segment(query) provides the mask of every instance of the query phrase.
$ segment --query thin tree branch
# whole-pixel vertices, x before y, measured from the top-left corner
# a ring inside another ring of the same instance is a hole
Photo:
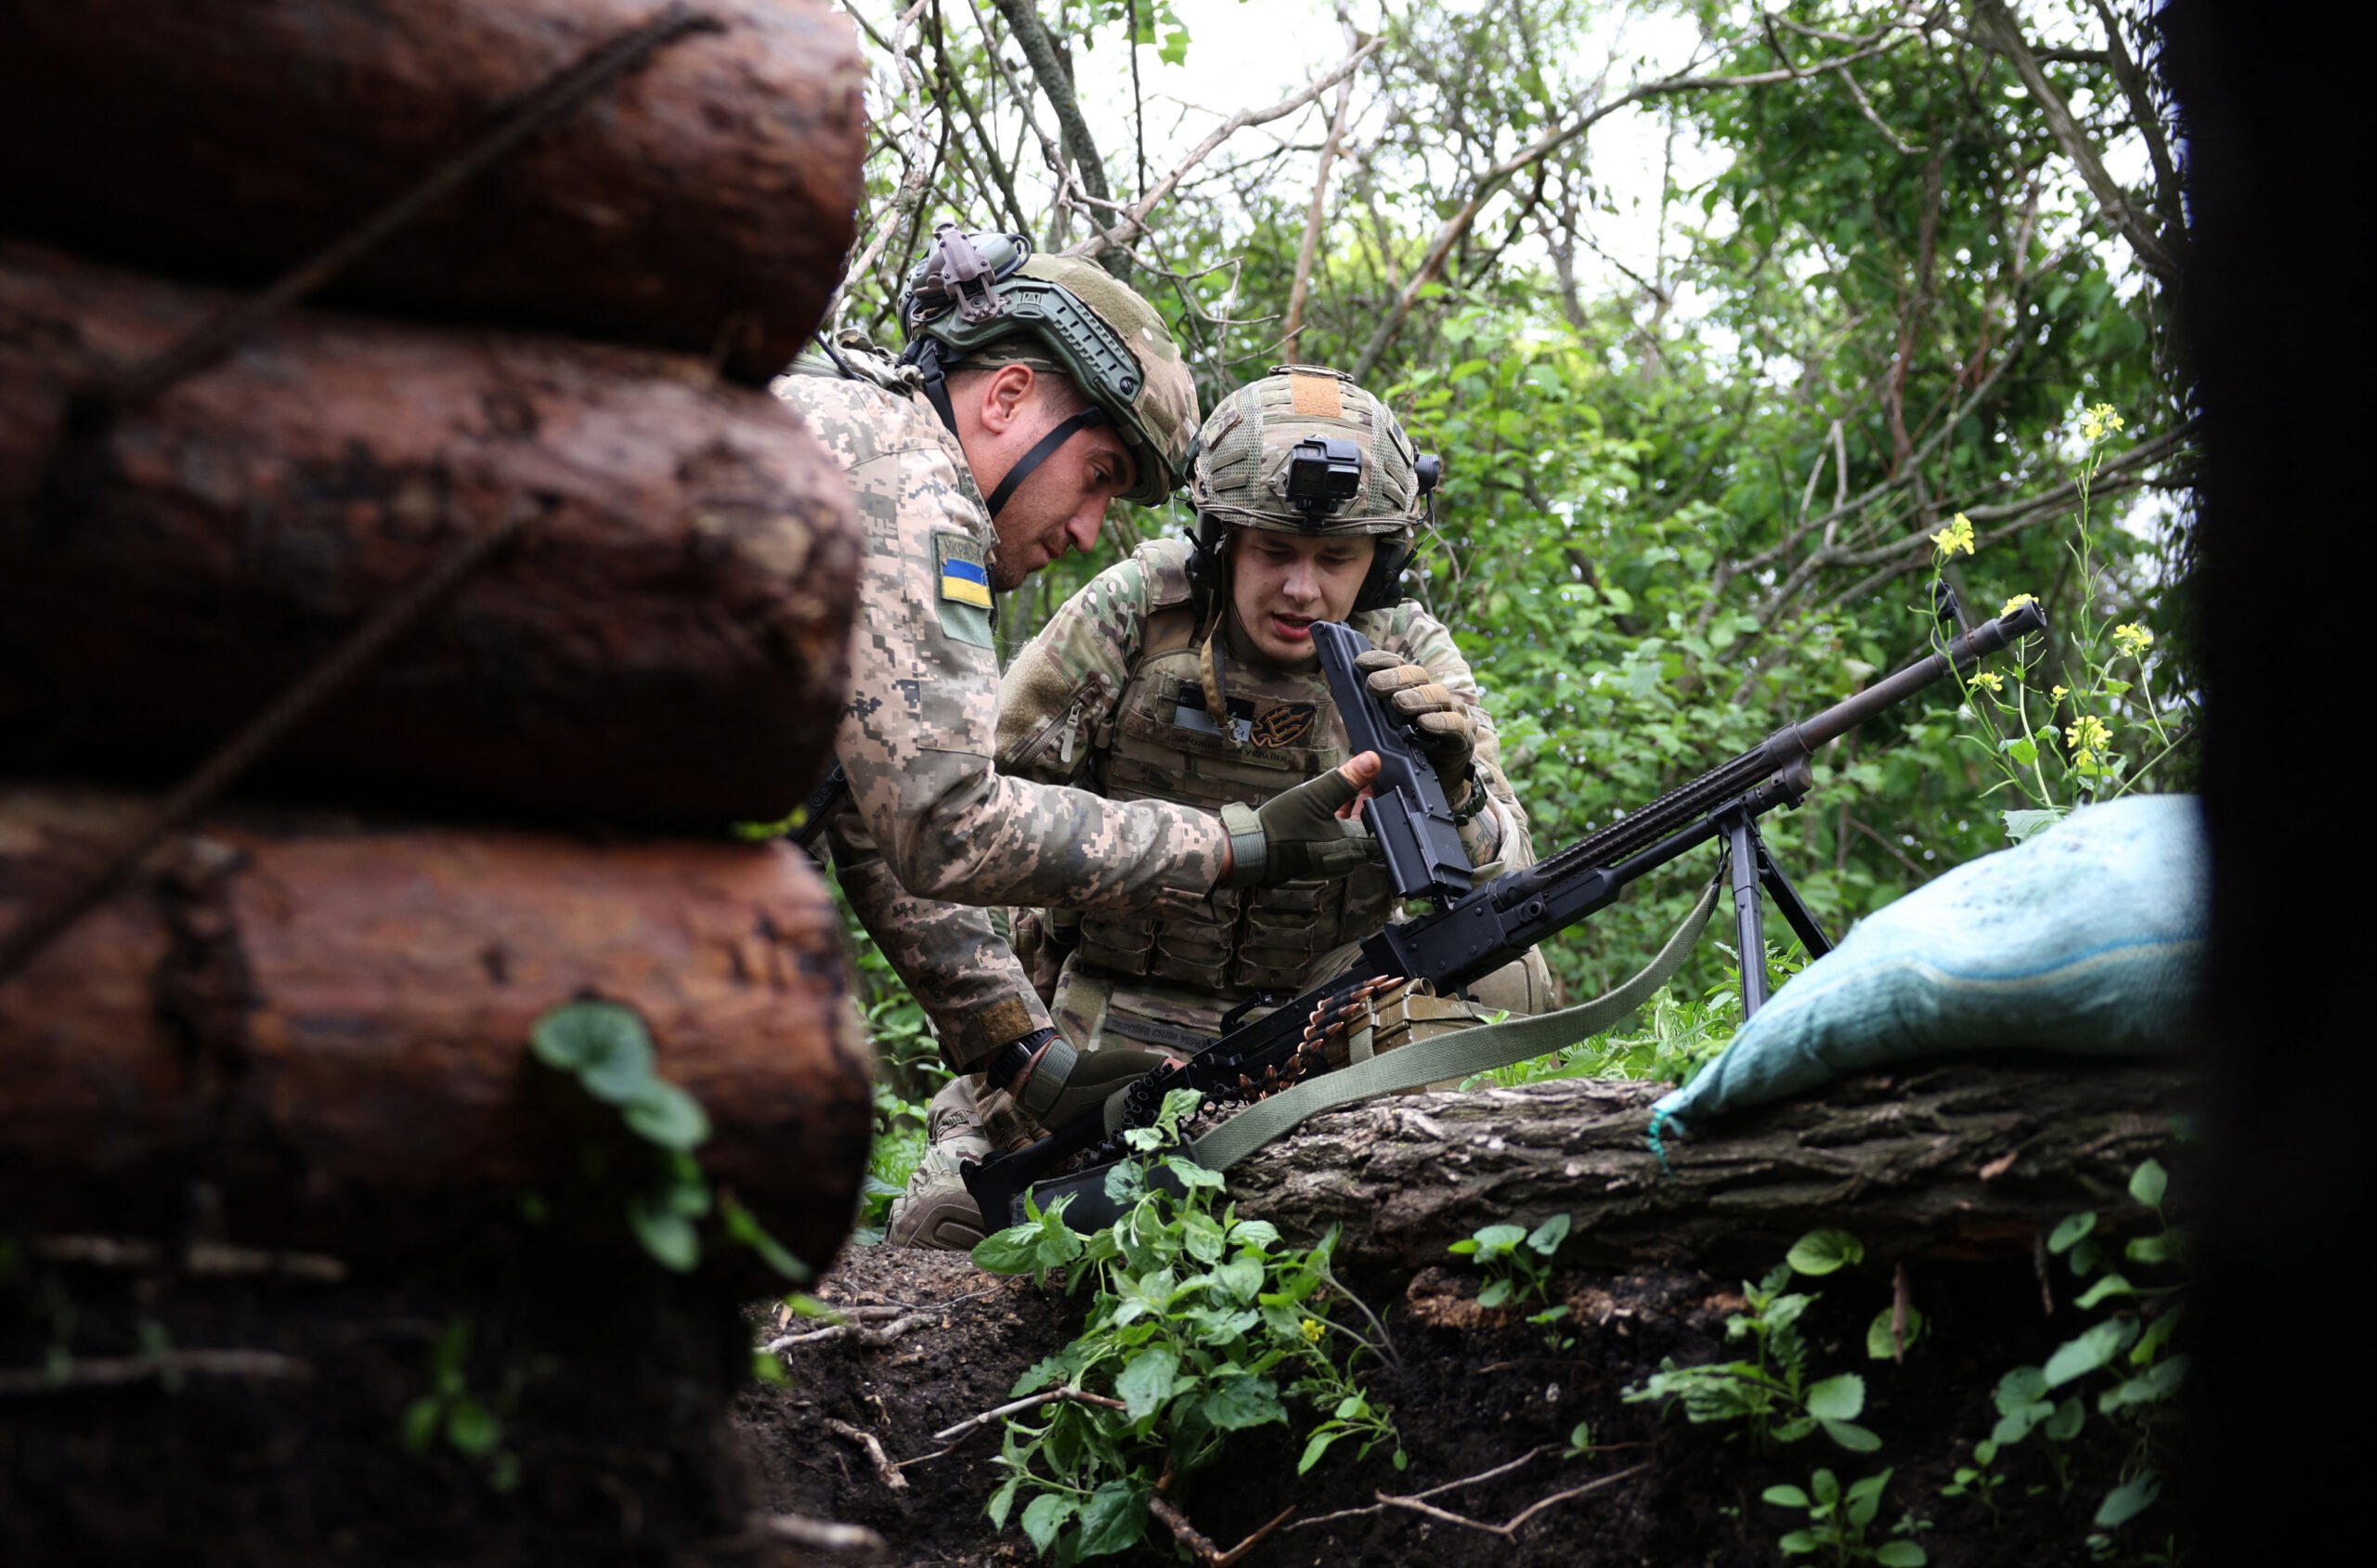
[[[1485,169],[1461,206],[1442,222],[1421,264],[1402,288],[1357,357],[1351,372],[1357,382],[1369,376],[1398,334],[1424,290],[1437,279],[1449,256],[1469,232],[1483,206],[1514,175],[1586,135],[1596,123],[1623,108],[1665,95],[1762,86],[1799,80],[1820,71],[1837,70],[1874,57],[1897,44],[1899,32],[1923,25],[1894,19],[1864,46],[1840,58],[1806,68],[1790,67],[1770,71],[1703,77],[1670,77],[1637,85],[1565,124],[1557,125],[1523,149]]]
[[[1150,229],[1146,218],[1195,167],[1240,130],[1278,120],[1300,110],[1354,72],[1381,45],[1373,38],[1305,88],[1265,109],[1240,110],[1218,125],[1194,149],[1126,212],[1123,222],[1065,250],[1065,255],[1083,255],[1128,241]]]
[[[2006,56],[2042,112],[2059,147],[2072,162],[2110,223],[2127,240],[2142,266],[2162,283],[2176,283],[2180,265],[2105,168],[2097,149],[2087,139],[2060,94],[2047,79],[2037,58],[2002,0],[1973,0],[1974,18],[1989,34],[1992,46]]]
[[[1296,262],[1283,335],[1285,358],[1292,363],[1301,361],[1300,342],[1313,266],[1325,216],[1325,200],[1329,180],[1347,127],[1354,79],[1350,72],[1340,82],[1328,134],[1321,149],[1306,222]],[[1358,49],[1366,39],[1346,24],[1349,53]]]
[[[1040,87],[1057,117],[1064,149],[1078,175],[1084,193],[1103,200],[1111,199],[1102,162],[1080,109],[1070,72],[1031,0],[993,0],[1016,37]],[[1111,245],[1099,243],[1089,253],[1121,276],[1127,274],[1128,258],[1105,259]]]

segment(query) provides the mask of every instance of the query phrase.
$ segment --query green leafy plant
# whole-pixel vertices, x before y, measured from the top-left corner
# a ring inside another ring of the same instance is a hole
[[[1083,1334],[1024,1374],[1013,1393],[1052,1396],[1033,1414],[1008,1419],[998,1463],[1008,1472],[987,1509],[996,1527],[1015,1517],[1037,1551],[1061,1564],[1120,1551],[1140,1541],[1158,1474],[1188,1475],[1214,1462],[1232,1432],[1290,1420],[1287,1399],[1302,1398],[1322,1416],[1305,1445],[1298,1472],[1308,1471],[1340,1442],[1356,1443],[1358,1459],[1391,1443],[1398,1469],[1405,1459],[1390,1417],[1352,1380],[1353,1361],[1363,1353],[1392,1359],[1383,1327],[1329,1272],[1334,1232],[1307,1251],[1284,1247],[1272,1225],[1214,1209],[1222,1177],[1176,1154],[1161,1154],[1200,1099],[1192,1091],[1168,1094],[1155,1126],[1128,1134],[1136,1156],[1109,1173],[1109,1191],[1130,1205],[1113,1224],[1085,1239],[1027,1201],[1027,1222],[994,1234],[974,1249],[976,1263],[995,1273],[1030,1274],[1045,1284],[1053,1271],[1066,1270],[1069,1289],[1095,1286]],[[1362,1320],[1359,1328],[1331,1315],[1338,1302],[1352,1303]]]
[[[1526,1317],[1529,1323],[1545,1328],[1547,1341],[1555,1352],[1572,1347],[1574,1339],[1561,1334],[1556,1326],[1566,1318],[1570,1310],[1565,1303],[1551,1303],[1549,1296],[1553,1257],[1572,1228],[1572,1217],[1559,1213],[1530,1231],[1522,1226],[1501,1224],[1480,1228],[1472,1238],[1448,1245],[1449,1253],[1474,1258],[1487,1277],[1477,1297],[1479,1306],[1490,1309],[1511,1304],[1536,1303],[1539,1309]]]
[[[1796,1442],[1821,1430],[1838,1445],[1854,1452],[1870,1452],[1879,1447],[1879,1437],[1854,1420],[1864,1411],[1864,1380],[1853,1373],[1808,1380],[1809,1346],[1797,1323],[1818,1295],[1786,1292],[1794,1273],[1819,1277],[1863,1260],[1863,1246],[1845,1230],[1822,1229],[1807,1233],[1760,1282],[1742,1287],[1749,1310],[1728,1317],[1728,1339],[1752,1341],[1753,1359],[1679,1367],[1671,1357],[1663,1359],[1660,1370],[1622,1394],[1628,1402],[1678,1402],[1693,1423],[1742,1421],[1757,1445]]]
[[[1784,1535],[1777,1545],[1785,1555],[1824,1554],[1831,1563],[1843,1565],[1872,1561],[1888,1568],[1918,1568],[1929,1561],[1922,1546],[1905,1537],[1868,1546],[1865,1536],[1878,1512],[1882,1494],[1894,1471],[1890,1468],[1843,1487],[1828,1468],[1815,1471],[1808,1489],[1784,1484],[1767,1488],[1761,1496],[1768,1504],[1805,1512],[1809,1523]],[[1892,1534],[1904,1535],[1921,1525],[1903,1519]]]
[[[2046,1251],[2065,1259],[2074,1278],[2091,1281],[2075,1302],[2084,1311],[2116,1302],[2105,1315],[2057,1347],[2040,1366],[2017,1366],[2003,1375],[1994,1395],[1998,1417],[1989,1437],[1974,1445],[1974,1464],[1957,1469],[1943,1497],[1978,1496],[1991,1503],[2004,1478],[1994,1467],[2007,1452],[2036,1436],[2059,1489],[2068,1494],[2078,1483],[2071,1446],[2087,1424],[2092,1403],[2098,1418],[2117,1424],[2130,1439],[2119,1475],[2098,1501],[2092,1522],[2100,1533],[2120,1528],[2153,1504],[2162,1487],[2154,1455],[2166,1434],[2173,1402],[2187,1375],[2189,1358],[2171,1348],[2181,1319],[2180,1285],[2141,1286],[2109,1266],[2114,1260],[2093,1211],[2068,1215],[2047,1237]],[[2119,1251],[2122,1261],[2140,1267],[2175,1268],[2185,1263],[2188,1232],[2163,1214],[2169,1179],[2161,1162],[2149,1159],[2132,1173],[2129,1195],[2163,1221],[2158,1233],[2130,1238]],[[2091,1539],[2109,1546],[2110,1536]]]
[[[572,1079],[591,1099],[617,1109],[621,1123],[655,1158],[623,1205],[627,1225],[650,1257],[672,1272],[688,1273],[699,1263],[702,1245],[697,1223],[716,1212],[722,1238],[753,1249],[769,1266],[795,1283],[807,1283],[812,1273],[778,1242],[729,1194],[715,1198],[694,1152],[711,1134],[708,1116],[690,1094],[659,1075],[650,1031],[634,1010],[616,1003],[582,999],[551,1009],[530,1030],[530,1052],[545,1066]]]
[[[851,1238],[855,1245],[879,1244],[888,1225],[890,1207],[905,1190],[906,1184],[925,1156],[928,1147],[929,1101],[905,1099],[890,1083],[879,1082],[874,1086],[874,1137],[870,1146],[867,1170],[863,1179],[861,1216]]]
[[[1983,791],[2024,802],[2001,810],[2007,836],[2018,842],[2059,820],[2076,806],[2116,797],[2146,783],[2186,738],[2153,693],[2154,633],[2137,622],[2118,623],[2102,609],[2103,525],[2094,512],[2091,491],[2124,421],[2110,404],[2100,402],[2081,409],[2067,435],[2084,447],[2074,481],[2081,499],[2074,527],[2066,543],[2079,590],[2072,624],[2058,628],[2060,659],[2042,641],[2021,655],[2010,677],[1987,669],[1966,676],[1964,714],[1980,727],[1966,736],[1992,763],[2000,776]],[[1971,521],[1961,513],[1932,537],[1938,592],[1950,564],[1978,549]],[[2018,595],[2003,606],[2007,612],[2032,595]]]
[[[432,1348],[430,1390],[409,1403],[402,1419],[401,1432],[406,1448],[416,1455],[427,1455],[441,1440],[446,1447],[479,1470],[492,1490],[506,1494],[517,1486],[520,1473],[518,1456],[501,1446],[502,1422],[498,1411],[516,1401],[519,1380],[512,1377],[492,1405],[471,1392],[466,1379],[474,1331],[469,1319],[458,1316],[449,1321]]]

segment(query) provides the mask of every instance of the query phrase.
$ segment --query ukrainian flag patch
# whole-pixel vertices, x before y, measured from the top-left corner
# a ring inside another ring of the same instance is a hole
[[[952,534],[935,534],[939,595],[943,601],[988,609],[993,603],[984,551],[975,541]]]
[[[971,537],[955,533],[933,534],[937,609],[944,634],[958,642],[988,649],[995,645],[990,615],[993,603],[985,550]]]

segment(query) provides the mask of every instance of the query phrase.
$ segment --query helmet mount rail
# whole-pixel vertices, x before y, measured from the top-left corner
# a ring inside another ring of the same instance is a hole
[[[1124,291],[1125,320],[1110,321],[1113,303],[1071,280],[1066,258],[1036,258],[1031,240],[1023,235],[969,231],[952,222],[937,225],[931,246],[909,274],[897,311],[909,341],[902,358],[922,370],[927,396],[954,434],[956,427],[945,378],[961,366],[998,364],[1003,350],[1069,379],[1122,434],[1138,467],[1126,499],[1157,505],[1176,483],[1178,462],[1140,401],[1151,376],[1124,333],[1131,329],[1150,337],[1161,325],[1131,326],[1136,311],[1152,313],[1143,301]],[[1046,456],[1030,456],[1008,479],[1017,482]],[[1190,419],[1194,417],[1193,393],[1184,391]],[[1168,388],[1161,364],[1154,384]]]

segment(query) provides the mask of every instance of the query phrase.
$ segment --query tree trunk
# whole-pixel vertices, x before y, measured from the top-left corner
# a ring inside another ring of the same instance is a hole
[[[590,1148],[625,1183],[643,1152],[620,1133],[618,1114],[532,1060],[529,1030],[550,1008],[590,995],[630,1006],[652,1030],[659,1073],[700,1100],[714,1128],[698,1160],[794,1252],[822,1265],[846,1237],[864,1167],[872,1118],[864,1043],[847,1001],[839,923],[806,858],[787,846],[671,843],[600,846],[559,836],[381,825],[347,817],[253,810],[223,812],[171,842],[151,874],[85,918],[0,991],[0,1212],[26,1229],[156,1233],[184,1223],[193,1182],[212,1187],[232,1240],[395,1261],[439,1256],[461,1237],[515,1219],[524,1190],[550,1199],[555,1228],[583,1219],[595,1247],[629,1245],[617,1191],[573,1215]],[[0,792],[0,927],[125,834],[143,803],[133,797],[19,788]]]
[[[1305,1238],[1342,1225],[1342,1255],[1365,1266],[1415,1268],[1444,1260],[1446,1246],[1491,1223],[1535,1225],[1559,1212],[1575,1221],[1561,1261],[1593,1267],[1644,1263],[1764,1267],[1809,1228],[1846,1227],[1879,1257],[1977,1257],[2031,1249],[2034,1236],[2074,1211],[2096,1208],[2109,1224],[2136,1217],[2125,1184],[2142,1159],[2169,1152],[2191,1079],[2180,1069],[2058,1062],[2052,1065],[1913,1064],[1899,1073],[1846,1079],[1822,1094],[1756,1110],[1688,1137],[1666,1135],[1666,1170],[1647,1145],[1649,1109],[1666,1085],[1565,1080],[1514,1089],[1394,1097],[1325,1115],[1231,1169],[1228,1186],[1240,1211]]]
[[[609,39],[659,15],[655,0],[79,0],[79,4],[0,6],[0,231],[40,237],[156,270],[256,282],[284,270],[476,142],[536,85]],[[703,0],[724,29],[682,37],[395,234],[339,280],[339,297],[453,319],[526,324],[716,356],[744,380],[763,380],[793,357],[816,326],[852,241],[864,140],[864,67],[851,25],[817,0]]]
[[[367,798],[715,831],[731,820],[778,820],[797,805],[830,751],[845,679],[858,550],[846,481],[786,407],[766,394],[722,386],[684,359],[552,339],[430,330],[300,312],[95,438],[63,439],[69,396],[97,374],[164,349],[220,297],[0,243],[0,751],[14,771],[158,781],[188,769],[306,671],[360,621],[470,536],[526,512],[526,531],[274,753],[278,786],[344,803]]]

